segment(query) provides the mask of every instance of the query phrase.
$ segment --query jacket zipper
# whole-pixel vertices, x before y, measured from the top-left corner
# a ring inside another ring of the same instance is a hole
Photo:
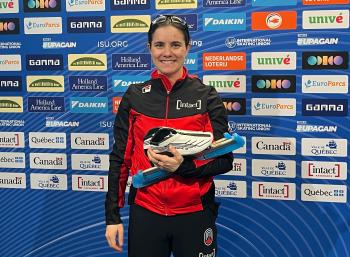
[[[166,96],[166,105],[165,122],[165,126],[168,126],[168,117],[169,101],[169,97],[170,91],[168,90],[166,90],[167,95]],[[166,193],[165,193],[167,190],[167,186],[165,182],[164,185],[164,211],[166,216],[168,216],[168,213],[166,201]]]

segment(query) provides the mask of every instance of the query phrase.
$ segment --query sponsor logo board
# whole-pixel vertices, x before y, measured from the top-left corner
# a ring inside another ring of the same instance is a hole
[[[81,149],[100,150],[108,150],[109,148],[109,134],[99,133],[71,133],[71,148],[74,149]]]
[[[302,178],[315,179],[325,179],[342,180],[346,180],[347,178],[347,163],[345,162],[341,162],[309,161],[302,161],[302,166],[301,170]]]
[[[26,77],[27,85],[27,91],[30,92],[64,92],[64,76],[54,76],[48,75],[46,76],[28,76]]]
[[[302,138],[301,141],[301,155],[306,156],[320,156],[341,157],[347,157],[347,139],[343,139],[321,138]]]
[[[251,101],[251,109],[252,115],[259,116],[296,116],[296,99],[294,98],[252,98]]]
[[[259,199],[283,200],[295,200],[296,198],[296,187],[295,183],[291,183],[271,182],[261,182],[253,181],[252,184],[252,198]]]
[[[30,179],[31,189],[52,190],[67,190],[67,175],[65,174],[50,174],[44,173],[46,174],[40,173],[31,173],[30,175]]]
[[[203,70],[245,70],[246,68],[246,53],[244,52],[234,52],[230,53],[226,52],[206,52],[208,53],[203,53]]]
[[[305,93],[344,93],[344,94],[348,93],[348,75],[302,75],[302,92]]]
[[[218,197],[239,198],[246,198],[247,196],[247,188],[246,181],[228,180],[215,180],[215,196]]]
[[[295,178],[296,176],[296,162],[291,160],[282,160],[262,159],[252,159],[252,176],[265,177],[269,177],[290,178]]]
[[[108,190],[108,176],[87,175],[74,175],[73,173],[72,178],[72,190],[75,191],[90,191],[103,192],[107,192]]]
[[[251,55],[251,66],[252,70],[295,70],[296,68],[296,64],[297,58],[296,52],[252,52]]]
[[[295,155],[296,153],[296,139],[294,138],[282,137],[252,137],[252,153],[255,154],[261,154],[282,155]]]
[[[33,169],[53,169],[66,170],[67,168],[67,157],[65,153],[30,153],[30,168]]]
[[[25,189],[26,187],[26,174],[24,173],[14,173],[0,172],[0,188],[8,188],[21,189]]]
[[[203,83],[209,86],[211,86],[215,88],[217,92],[222,93],[245,93],[246,91],[246,76],[244,75],[204,75],[203,78]]]
[[[19,152],[0,152],[0,168],[9,168],[24,169],[25,167],[25,153]],[[0,174],[2,173],[1,171]]]
[[[109,169],[109,155],[93,154],[72,154],[71,158],[72,160],[72,169],[75,170],[87,170],[104,171],[108,171]]]
[[[59,149],[66,149],[66,133],[48,132],[29,132],[29,147],[32,148],[40,148]]]
[[[24,148],[25,145],[24,140],[24,133],[22,132],[0,132],[0,148]]]
[[[318,184],[307,184],[303,183],[302,185],[301,183],[301,200],[304,201],[326,202],[345,203],[347,202],[347,186],[345,185],[340,185]]]
[[[68,54],[68,70],[73,71],[103,71],[107,70],[107,55],[105,54]]]

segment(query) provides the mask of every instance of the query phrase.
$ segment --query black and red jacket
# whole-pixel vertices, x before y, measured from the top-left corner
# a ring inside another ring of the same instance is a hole
[[[170,82],[167,78],[156,71],[152,72],[152,79],[140,84],[130,85],[123,97],[119,107],[114,126],[114,136],[115,142],[110,157],[110,164],[108,180],[108,192],[106,198],[106,225],[121,223],[119,208],[123,207],[125,200],[124,195],[129,174],[134,175],[139,170],[143,170],[153,167],[144,151],[143,146],[144,137],[151,128],[163,126],[184,130],[205,131],[212,132],[215,140],[222,138],[224,132],[227,132],[227,118],[224,106],[215,89],[205,85],[197,78],[189,76],[185,68],[182,77],[171,87]],[[232,154],[227,154],[208,161],[198,161],[186,156],[183,162],[175,173],[167,179],[140,189],[130,188],[129,203],[135,203],[153,212],[163,215],[173,215],[201,211],[208,201],[214,201],[214,195],[213,176],[231,171],[233,158]]]

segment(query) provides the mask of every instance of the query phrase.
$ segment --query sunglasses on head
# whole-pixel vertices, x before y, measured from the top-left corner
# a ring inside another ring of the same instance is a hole
[[[152,21],[152,25],[154,25],[164,23],[168,21],[175,24],[179,24],[185,27],[187,27],[187,23],[184,20],[177,16],[171,15],[160,15]]]

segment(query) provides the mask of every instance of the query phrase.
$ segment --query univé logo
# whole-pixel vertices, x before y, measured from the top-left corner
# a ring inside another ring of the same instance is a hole
[[[68,65],[69,65],[68,69],[74,71],[82,71],[87,70],[85,71],[96,70],[107,70],[107,55],[105,54],[68,54]]]
[[[119,33],[148,32],[149,24],[150,26],[151,19],[150,15],[139,15],[135,16],[111,16],[111,32],[114,33]]]
[[[27,12],[57,12],[61,10],[61,0],[23,0],[24,11]]]
[[[0,18],[0,36],[3,35],[15,34],[19,34],[19,19],[17,18]]]
[[[278,11],[274,12],[253,12],[252,15],[252,30],[295,30],[297,26],[297,12],[295,11]]]
[[[252,92],[267,93],[291,93],[296,92],[296,76],[292,75],[253,75],[252,78]]]
[[[315,11],[303,11],[303,29],[344,29],[349,28],[349,10],[319,10]]]
[[[196,9],[197,7],[197,0],[156,0],[156,9]]]
[[[19,4],[18,0],[0,0],[0,13],[18,13],[19,11]]]
[[[251,60],[252,70],[295,70],[296,68],[296,52],[252,52],[251,56]]]
[[[305,69],[315,69],[313,70],[320,69],[348,69],[348,52],[303,52],[302,55],[302,68]]]

